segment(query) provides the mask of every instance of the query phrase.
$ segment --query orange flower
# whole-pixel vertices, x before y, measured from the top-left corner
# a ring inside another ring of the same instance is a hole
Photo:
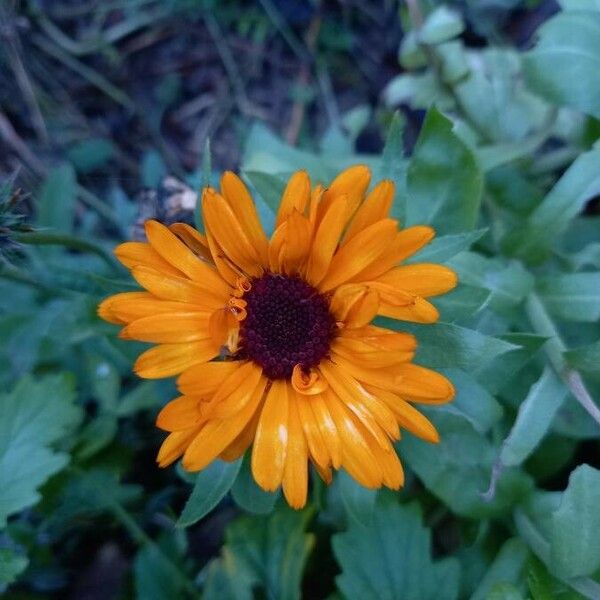
[[[166,227],[153,220],[145,224],[148,243],[124,242],[115,253],[145,290],[114,295],[100,304],[99,313],[106,320],[123,326],[121,337],[159,344],[139,356],[134,368],[140,377],[161,378],[180,374],[177,383],[182,395],[163,407],[156,424],[170,433],[159,451],[158,462],[163,467],[183,456],[184,469],[199,471],[218,457],[229,461],[238,459],[252,445],[252,471],[257,484],[267,491],[281,486],[290,505],[299,509],[306,503],[309,460],[327,483],[331,482],[331,469],[343,468],[368,489],[384,485],[397,490],[403,483],[403,469],[392,444],[403,428],[428,441],[439,441],[433,425],[412,405],[450,402],[454,395],[453,385],[442,375],[412,363],[417,341],[413,336],[370,324],[377,315],[427,324],[438,320],[438,310],[425,298],[446,292],[456,286],[456,273],[441,264],[401,264],[435,237],[431,226],[415,226],[402,230],[388,214],[394,196],[394,184],[383,180],[367,195],[371,174],[366,166],[354,166],[341,173],[328,188],[312,187],[306,171],[295,172],[284,191],[271,240],[266,237],[249,192],[240,179],[229,171],[222,176],[220,193],[210,187],[203,190],[202,205],[206,236],[184,223]]]

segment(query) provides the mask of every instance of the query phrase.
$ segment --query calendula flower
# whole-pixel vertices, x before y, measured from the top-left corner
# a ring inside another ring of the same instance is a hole
[[[140,377],[159,378],[180,374],[177,383],[182,395],[165,406],[158,416],[157,426],[170,433],[159,450],[158,463],[164,467],[181,457],[185,470],[200,471],[217,458],[236,460],[252,445],[251,465],[254,479],[264,490],[276,490],[281,484],[289,505],[298,508],[306,503],[309,460],[326,483],[331,481],[333,469],[343,468],[363,486],[398,489],[403,483],[403,469],[392,444],[403,428],[431,443],[439,440],[434,426],[412,404],[439,404],[453,399],[454,387],[444,376],[412,362],[417,343],[413,335],[370,324],[377,315],[427,324],[438,320],[438,311],[426,298],[444,293],[456,286],[456,273],[444,266],[433,264],[401,264],[435,237],[432,227],[418,225],[399,231],[398,222],[388,216],[394,193],[394,183],[383,180],[366,196],[371,174],[365,166],[353,166],[339,175],[328,188],[312,187],[306,171],[294,173],[283,194],[270,241],[262,229],[253,200],[243,182],[231,172],[223,174],[220,193],[210,187],[203,190],[202,201],[205,235],[184,223],[166,227],[153,220],[146,223],[148,243],[128,242],[117,247],[116,255],[146,291],[120,293],[102,302],[99,311],[104,319],[124,326],[120,337],[159,344],[139,356],[134,369]]]

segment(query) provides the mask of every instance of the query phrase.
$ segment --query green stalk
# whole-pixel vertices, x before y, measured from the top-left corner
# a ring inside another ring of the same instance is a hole
[[[556,326],[549,315],[543,303],[536,293],[532,292],[528,297],[526,303],[526,312],[535,332],[548,338],[544,348],[549,360],[556,372],[568,387],[575,398],[594,420],[600,425],[600,410],[593,400],[579,372],[568,367],[563,357],[566,347]]]

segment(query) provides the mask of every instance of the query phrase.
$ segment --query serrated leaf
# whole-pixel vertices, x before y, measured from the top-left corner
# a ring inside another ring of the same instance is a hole
[[[172,536],[163,536],[159,544],[145,544],[136,555],[133,566],[135,589],[137,600],[183,600],[189,596],[184,589],[184,583],[174,562],[180,562],[182,548],[178,547],[177,540]]]
[[[538,279],[536,286],[541,299],[549,312],[558,317],[569,321],[582,322],[597,322],[600,318],[600,272],[593,273],[556,274]]]
[[[500,339],[520,347],[501,355],[491,363],[478,366],[472,373],[474,377],[492,393],[496,394],[506,387],[523,367],[532,359],[548,338],[537,335],[526,333],[511,333],[500,336]]]
[[[596,11],[585,11],[581,11],[560,13],[542,25],[538,31],[539,39],[534,49],[524,56],[524,72],[530,88],[543,97],[560,106],[569,106],[600,119],[600,13]]]
[[[406,323],[400,323],[387,319],[380,319],[384,326],[410,332],[416,335],[418,342],[417,353],[414,361],[430,368],[457,368],[470,372],[495,359],[499,356],[518,348],[518,346],[497,338],[485,335],[477,331],[452,324],[440,323],[425,326]]]
[[[312,511],[293,511],[289,507],[281,505],[269,517],[243,517],[236,520],[227,527],[222,557],[212,562],[213,577],[228,581],[226,600],[240,600],[253,597],[249,590],[254,587],[259,587],[264,593],[264,597],[280,600],[299,600],[302,574],[309,554],[314,544],[314,535],[304,533]],[[221,599],[222,595],[206,595],[210,598]]]
[[[271,513],[280,495],[279,491],[273,493],[264,491],[257,485],[251,472],[250,457],[250,453],[246,453],[243,459],[242,465],[231,490],[233,498],[237,505],[244,510],[251,513],[265,515]]]
[[[456,288],[448,293],[434,299],[434,303],[440,313],[441,320],[451,323],[465,319],[469,319],[477,315],[480,310],[487,305],[491,294],[489,290],[483,288],[472,286],[459,284]]]
[[[338,485],[341,498],[347,513],[350,518],[364,525],[371,525],[377,497],[377,491],[366,488],[358,483],[344,471],[340,471],[336,477],[336,484]]]
[[[347,532],[334,535],[332,541],[334,553],[343,573],[336,577],[336,584],[345,598],[367,600],[391,600],[401,598],[405,600],[453,600],[458,597],[459,565],[455,559],[433,560],[431,554],[431,533],[422,523],[421,509],[417,504],[400,505],[393,496],[382,495],[378,500],[371,525],[367,527],[355,521],[350,522]]]
[[[516,419],[509,434],[502,444],[500,455],[501,462],[507,466],[516,466],[521,464],[537,447],[549,430],[555,415],[567,396],[567,389],[551,368],[547,367],[540,378],[531,388],[527,396],[520,406]]]
[[[467,250],[487,232],[487,229],[479,229],[474,231],[438,237],[434,238],[426,247],[405,261],[407,263],[415,263],[424,262],[443,263],[447,261],[464,250]]]
[[[409,201],[407,207],[407,224],[431,224],[440,235],[464,232],[475,228],[479,211],[483,181],[482,174],[471,151],[456,135],[452,130],[452,122],[440,113],[437,109],[432,108],[428,112],[408,167],[407,188]]]
[[[39,193],[39,201],[37,209],[37,222],[41,226],[67,233],[72,232],[74,223],[76,194],[76,178],[74,169],[70,164],[66,163],[51,170],[48,175]]]
[[[491,502],[485,502],[481,495],[488,489],[491,469],[496,457],[497,450],[482,434],[478,432],[470,421],[459,415],[435,409],[431,410],[421,409],[434,424],[440,433],[440,443],[436,445],[428,444],[408,434],[404,435],[401,441],[396,444],[399,455],[404,461],[418,476],[426,487],[455,513],[472,518],[483,518],[504,513],[529,492],[531,485],[528,477],[514,469],[508,469],[504,471],[498,483],[495,496]]]
[[[559,507],[552,515],[550,544],[551,564],[561,578],[568,578],[592,575],[600,566],[600,511],[600,471],[587,465],[581,465],[571,473],[568,486],[564,493]]]
[[[489,306],[493,309],[501,312],[519,305],[531,290],[534,282],[533,278],[518,261],[507,261],[500,258],[488,258],[474,252],[463,252],[447,263],[456,270],[462,283],[483,288],[490,290]]]
[[[502,418],[503,412],[502,406],[498,402],[490,393],[469,374],[457,369],[443,369],[442,372],[452,381],[456,391],[456,395],[452,403],[443,407],[452,411],[456,410],[461,412],[479,432],[485,433]]]
[[[529,217],[524,225],[509,233],[502,242],[503,250],[513,256],[520,257],[531,262],[539,262],[547,257],[552,246],[562,233],[567,229],[570,220],[578,214],[589,200],[600,193],[600,149],[594,149],[580,155],[562,176],[549,193]]]
[[[39,499],[38,489],[46,480],[64,467],[69,459],[67,454],[53,450],[52,446],[80,421],[80,409],[74,405],[74,392],[72,380],[67,375],[54,375],[34,381],[31,377],[22,378],[12,392],[0,395],[0,490],[0,529],[5,525],[7,517],[36,503]]]
[[[216,506],[232,487],[240,469],[242,462],[239,458],[236,462],[227,462],[220,460],[216,460],[196,475],[194,487],[177,523],[177,527],[186,527],[192,525],[205,516]]]
[[[470,600],[486,600],[494,586],[505,583],[516,584],[521,580],[521,576],[525,567],[530,554],[526,545],[519,538],[511,538],[503,544],[491,565],[472,596]]]

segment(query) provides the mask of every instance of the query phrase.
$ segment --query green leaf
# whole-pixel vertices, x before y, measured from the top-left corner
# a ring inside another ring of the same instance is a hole
[[[244,456],[241,468],[231,490],[233,499],[239,507],[248,512],[263,515],[271,513],[280,495],[279,492],[272,493],[262,490],[256,483],[251,472],[250,455],[249,452]]]
[[[465,417],[447,411],[421,408],[422,412],[432,421],[440,433],[440,443],[436,445],[429,444],[408,434],[404,434],[402,440],[396,444],[399,454],[420,479],[427,488],[454,512],[460,515],[479,519],[504,513],[530,491],[531,484],[528,477],[514,469],[506,469],[499,480],[494,498],[488,503],[480,495],[488,489],[491,469],[496,458],[497,450]]]
[[[474,252],[463,252],[448,263],[458,273],[461,283],[483,288],[490,290],[489,306],[493,309],[500,312],[513,308],[521,303],[533,287],[533,278],[518,261],[507,261],[500,258],[488,258]]]
[[[407,187],[409,202],[407,206],[407,224],[431,224],[440,235],[456,233],[474,229],[478,217],[483,181],[482,174],[471,151],[452,131],[452,122],[440,113],[437,109],[433,108],[427,114],[408,168]]]
[[[133,567],[136,596],[137,600],[183,600],[189,597],[184,591],[184,585],[180,574],[173,561],[181,562],[181,557],[185,549],[185,544],[177,540],[175,536],[162,536],[159,544],[145,544],[137,554],[135,558]]]
[[[442,323],[427,325],[418,325],[407,323],[400,323],[387,319],[378,319],[386,327],[408,331],[415,334],[418,340],[418,346],[415,361],[430,368],[458,368],[470,373],[476,368],[488,363],[503,354],[519,348],[517,346],[495,337],[487,336],[477,331],[452,324]]]
[[[456,389],[456,395],[452,403],[439,410],[458,411],[467,418],[478,432],[485,433],[490,429],[502,418],[503,408],[491,394],[469,374],[457,369],[443,369],[442,371],[452,382]]]
[[[548,338],[533,334],[525,333],[511,333],[500,336],[500,339],[520,347],[503,354],[487,365],[479,365],[471,374],[486,387],[491,393],[495,394],[506,388],[517,374],[535,355]]]
[[[377,491],[368,489],[358,483],[349,475],[344,471],[340,471],[335,478],[340,491],[340,495],[346,511],[350,518],[364,525],[369,525],[372,523],[374,510],[377,497]]]
[[[315,542],[314,535],[305,533],[307,523],[311,515],[311,511],[295,511],[281,504],[274,513],[267,517],[243,517],[236,520],[227,527],[222,557],[213,561],[208,574],[222,582],[226,580],[228,594],[224,596],[217,594],[206,595],[207,598],[240,600],[253,597],[250,591],[250,587],[259,587],[265,592],[262,597],[280,600],[299,600],[302,575],[308,556]],[[215,591],[214,580],[210,589]],[[246,584],[240,587],[242,580]]]
[[[187,502],[177,523],[177,527],[186,527],[192,525],[205,516],[218,504],[231,488],[239,472],[242,461],[240,459],[234,462],[227,462],[220,460],[216,460],[196,475],[193,491]]]
[[[459,284],[455,289],[433,300],[440,313],[440,318],[446,322],[453,322],[471,318],[477,315],[478,311],[487,305],[491,292],[483,288]]]
[[[405,261],[407,263],[431,262],[436,263],[444,263],[466,249],[467,250],[487,232],[487,229],[479,229],[474,231],[463,233],[438,237],[434,238],[425,248]]]
[[[422,43],[430,45],[434,45],[442,43],[452,39],[460,35],[464,29],[464,24],[459,13],[443,5],[435,9],[432,13],[428,15],[419,33],[419,38]]]
[[[560,13],[542,25],[538,32],[540,38],[534,49],[524,56],[524,72],[530,88],[550,101],[560,106],[566,106],[580,110],[590,115],[600,118],[600,13],[596,11],[581,11]]]
[[[389,179],[393,181],[395,186],[395,196],[391,211],[391,215],[395,218],[403,222],[405,218],[407,197],[406,186],[406,182],[407,162],[404,156],[404,147],[403,136],[405,121],[400,112],[396,111],[393,116],[391,123],[388,130],[385,143],[378,168],[375,171],[373,179],[377,181],[384,179]]]
[[[537,288],[542,301],[549,312],[558,317],[568,321],[583,322],[596,322],[600,317],[600,272],[593,273],[556,274],[538,279]]]
[[[140,173],[142,185],[149,188],[157,188],[163,178],[167,175],[168,171],[161,154],[155,150],[150,150],[144,153],[140,169],[141,173]]]
[[[473,594],[470,600],[486,600],[494,587],[504,583],[515,584],[519,583],[530,554],[526,545],[519,538],[511,538],[503,544],[486,574]]]
[[[93,138],[79,142],[72,146],[67,153],[68,158],[78,172],[85,174],[89,173],[104,166],[115,154],[115,148],[111,140],[104,138]]]
[[[66,163],[50,171],[39,193],[39,201],[37,213],[37,223],[41,226],[51,228],[57,231],[68,233],[73,232],[77,183],[74,169],[71,165]]]
[[[596,374],[600,373],[600,341],[593,344],[567,351],[564,354],[565,359],[572,368],[582,371]]]
[[[342,570],[342,574],[336,577],[337,586],[345,598],[367,600],[397,599],[408,600],[452,600],[458,597],[459,579],[459,566],[457,560],[450,558],[433,561],[431,550],[431,531],[423,526],[421,510],[417,504],[399,505],[392,495],[382,495],[378,500],[373,516],[373,524],[367,527],[355,521],[350,522],[348,531],[333,536],[332,543],[335,556]]]
[[[282,176],[261,172],[252,171],[245,171],[244,174],[266,204],[274,214],[277,214],[281,198],[286,186],[287,182]]]
[[[29,377],[22,378],[11,393],[0,395],[0,488],[2,492],[0,499],[0,529],[6,524],[7,517],[36,503],[40,497],[37,490],[48,478],[62,469],[69,462],[68,454],[52,450],[52,446],[61,439],[76,425],[80,418],[80,411],[74,404],[73,381],[65,375],[53,375],[35,381]]]
[[[550,544],[551,563],[560,578],[568,578],[592,575],[600,566],[600,509],[600,471],[587,465],[581,465],[571,473],[568,486],[564,493],[559,507],[552,515]]]
[[[600,171],[597,166],[600,162],[600,149],[594,149],[580,155],[558,181],[550,192],[533,212],[524,225],[509,233],[502,242],[503,250],[513,256],[519,257],[531,262],[539,262],[547,257],[553,244],[567,228],[570,222],[583,208],[587,201],[600,193]]]
[[[19,575],[27,568],[29,561],[27,557],[10,548],[0,548],[0,594],[11,584],[14,583]]]
[[[537,447],[549,430],[555,415],[567,396],[567,389],[551,368],[547,367],[540,378],[531,388],[527,396],[520,406],[516,419],[509,434],[502,444],[500,455],[501,462],[507,466],[516,466],[521,464]]]

